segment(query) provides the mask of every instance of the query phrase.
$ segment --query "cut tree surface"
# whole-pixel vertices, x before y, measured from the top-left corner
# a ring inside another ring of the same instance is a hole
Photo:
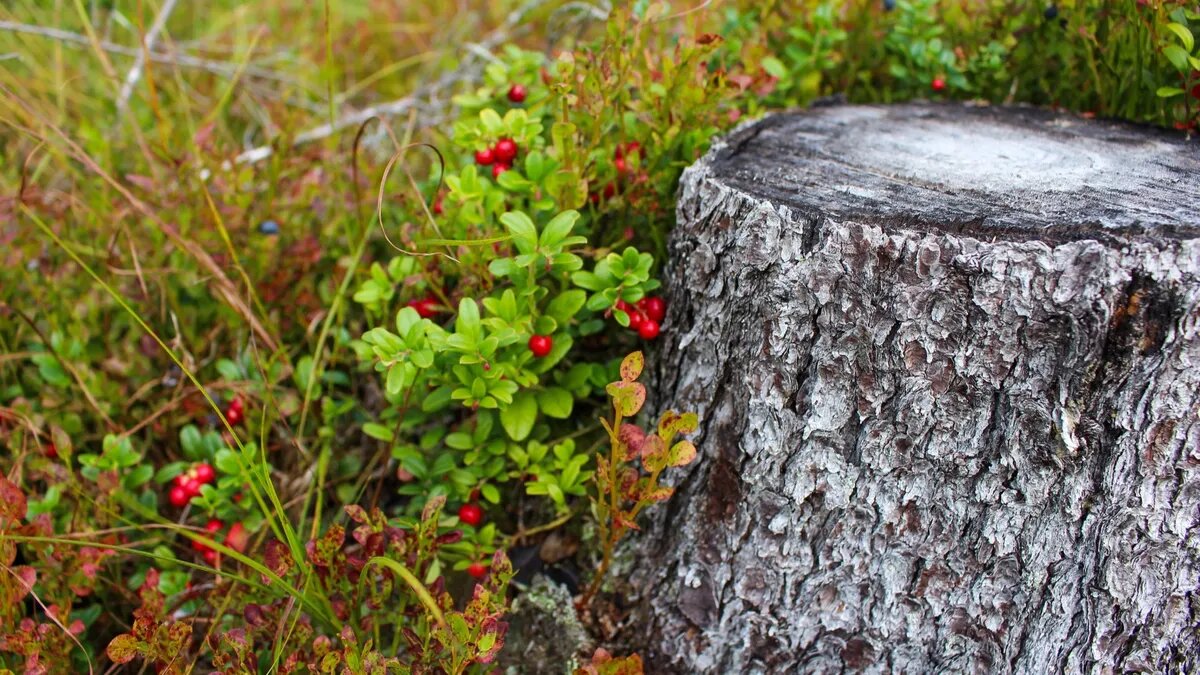
[[[659,358],[652,360],[660,405],[700,412],[700,460],[684,472],[670,505],[649,517],[633,581],[643,595],[629,633],[656,671],[701,672],[1196,672],[1200,661],[1200,150],[1175,134],[1024,109],[915,104],[895,106],[831,106],[770,117],[734,132],[684,175],[668,270],[669,312]]]

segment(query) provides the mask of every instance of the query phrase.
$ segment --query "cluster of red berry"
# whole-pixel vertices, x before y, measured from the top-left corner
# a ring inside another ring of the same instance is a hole
[[[473,527],[477,527],[483,522],[484,514],[483,510],[478,504],[471,502],[461,506],[458,512],[458,516],[460,521],[465,524]],[[475,578],[483,578],[487,573],[487,568],[481,561],[475,561],[470,564],[466,570],[469,575]]]
[[[492,178],[498,179],[501,174],[511,168],[513,161],[519,152],[519,148],[515,141],[510,138],[501,138],[491,147],[475,152],[475,162],[482,166],[492,166]]]
[[[199,495],[202,486],[212,482],[216,477],[214,468],[209,463],[198,463],[187,471],[175,477],[173,487],[169,490],[168,498],[171,505],[180,508],[184,507],[195,497]]]
[[[409,301],[407,305],[415,309],[419,316],[423,318],[435,318],[439,313],[437,309],[439,303],[436,298],[431,295],[423,298]]]
[[[666,307],[665,302],[660,296],[642,298],[635,305],[631,305],[623,300],[617,300],[616,307],[629,315],[629,329],[637,332],[643,339],[652,340],[659,335],[662,321],[665,316]]]
[[[240,397],[234,397],[225,411],[225,416],[230,425],[238,425],[244,418],[244,405]]]
[[[240,521],[231,525],[223,540],[223,544],[240,553],[244,551],[248,542],[249,534]],[[218,556],[217,551],[199,541],[193,540],[192,547],[195,551],[202,554],[204,561],[211,565],[216,563]],[[217,534],[224,528],[224,523],[218,519],[213,518],[207,522],[204,529],[215,539]]]

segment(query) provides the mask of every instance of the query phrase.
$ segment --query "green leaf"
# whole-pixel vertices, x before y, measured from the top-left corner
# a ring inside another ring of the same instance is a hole
[[[394,433],[391,428],[377,423],[372,422],[370,423],[365,423],[362,428],[364,433],[369,437],[386,442],[390,442],[394,440]]]
[[[485,108],[479,112],[479,117],[483,127],[488,134],[494,136],[503,130],[504,124],[502,119],[496,111],[490,108]]]
[[[543,413],[552,418],[559,419],[565,419],[569,417],[573,409],[574,398],[567,390],[559,387],[550,387],[537,392],[537,398],[538,404]]]
[[[445,385],[436,389],[425,397],[421,404],[422,412],[433,412],[444,408],[451,402],[451,393],[453,389],[450,385]]]
[[[459,450],[469,450],[473,448],[475,444],[470,434],[462,432],[456,432],[447,435],[444,440],[448,447]]]
[[[778,58],[771,56],[767,56],[761,60],[760,64],[763,69],[770,75],[777,78],[782,79],[788,75],[788,71],[786,67]]]
[[[128,473],[123,482],[126,487],[130,489],[138,487],[144,484],[152,478],[154,473],[154,468],[152,464],[141,464]]]
[[[536,228],[529,216],[520,211],[510,211],[501,215],[499,220],[506,227],[513,238],[514,243],[520,253],[529,254],[534,252],[537,248],[538,236]]]
[[[561,361],[571,349],[573,345],[573,338],[569,335],[562,335],[556,338],[551,351],[547,356],[541,358],[535,368],[536,372],[543,373],[547,372]]]
[[[545,249],[554,249],[560,245],[571,232],[580,215],[576,210],[567,210],[554,217],[544,228],[540,236],[540,245]]]
[[[577,271],[571,275],[571,280],[575,285],[588,290],[597,291],[607,288],[608,284],[595,273],[586,271]]]
[[[1179,72],[1187,72],[1190,68],[1188,52],[1177,45],[1172,44],[1163,48],[1163,52]]]
[[[181,446],[185,456],[190,459],[197,460],[203,458],[203,440],[200,432],[196,426],[189,424],[182,429],[180,433]]]
[[[489,270],[492,275],[498,277],[504,277],[513,273],[517,268],[512,258],[505,257],[492,260],[489,264]]]
[[[480,493],[483,498],[490,503],[497,504],[500,502],[501,496],[499,491],[495,486],[490,483],[486,483],[480,487]]]
[[[406,306],[397,312],[396,319],[397,334],[402,338],[406,338],[409,334],[412,328],[422,320],[420,316],[414,308]]]
[[[465,297],[460,301],[458,314],[455,325],[456,331],[463,336],[471,338],[473,341],[477,341],[481,332],[481,327],[479,311],[476,302],[471,298]]]
[[[1167,24],[1167,28],[1172,31],[1175,35],[1179,37],[1184,49],[1189,53],[1193,50],[1195,43],[1193,35],[1187,27],[1179,23],[1172,22]]]
[[[1161,98],[1168,98],[1185,93],[1185,90],[1175,87],[1159,87],[1156,91],[1156,95]]]
[[[515,395],[511,404],[500,411],[500,423],[510,438],[515,441],[521,441],[527,438],[531,432],[537,417],[538,405],[536,397],[526,390]]]
[[[588,293],[577,291],[564,291],[555,296],[546,307],[546,315],[551,317],[560,324],[566,324],[582,309],[588,298]]]

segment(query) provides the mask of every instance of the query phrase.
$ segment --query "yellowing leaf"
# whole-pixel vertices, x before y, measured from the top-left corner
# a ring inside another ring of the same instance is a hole
[[[620,372],[622,380],[626,382],[632,382],[638,379],[644,367],[644,357],[642,351],[637,351],[628,355],[624,358],[620,367]]]

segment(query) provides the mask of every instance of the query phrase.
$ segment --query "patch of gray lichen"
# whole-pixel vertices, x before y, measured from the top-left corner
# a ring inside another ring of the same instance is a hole
[[[511,665],[504,671],[510,675],[559,675],[572,672],[579,664],[579,655],[591,652],[591,640],[577,617],[570,591],[565,587],[540,576],[514,602],[512,611],[508,617],[510,626],[500,661]]]

